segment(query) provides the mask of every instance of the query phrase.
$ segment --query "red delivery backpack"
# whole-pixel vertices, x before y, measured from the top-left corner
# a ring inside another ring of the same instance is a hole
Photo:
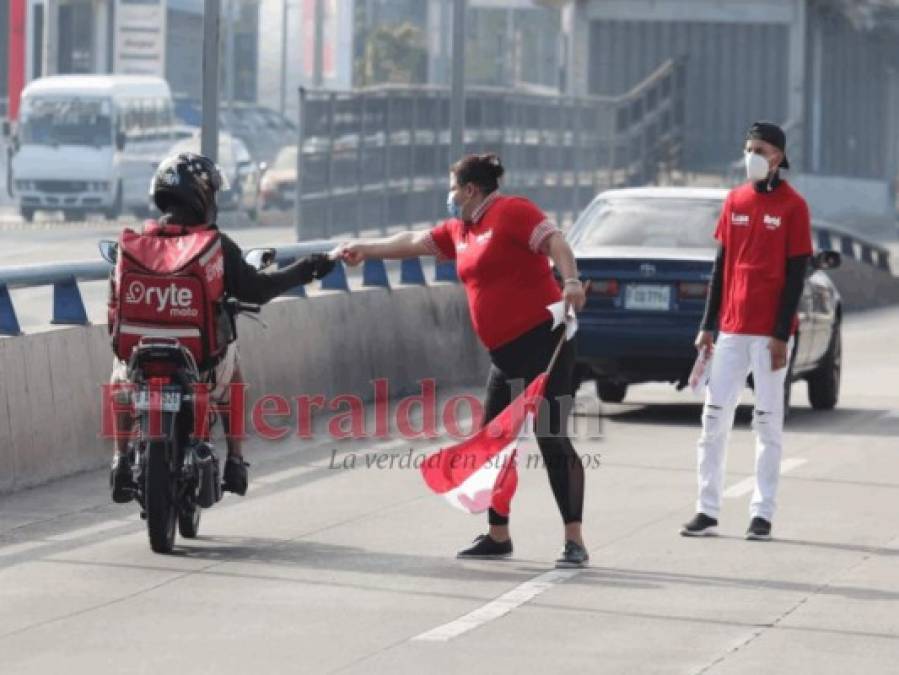
[[[142,337],[174,337],[191,351],[201,369],[211,368],[223,354],[230,340],[230,332],[221,330],[224,298],[224,255],[219,233],[214,229],[203,229],[191,232],[179,226],[165,226],[149,222],[142,234],[126,228],[119,238],[118,255],[109,307],[109,326],[115,355],[126,362]]]

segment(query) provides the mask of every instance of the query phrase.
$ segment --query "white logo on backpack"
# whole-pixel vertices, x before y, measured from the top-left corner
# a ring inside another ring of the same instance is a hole
[[[126,292],[125,299],[126,304],[138,305],[142,304],[149,306],[159,314],[168,312],[170,316],[185,317],[196,317],[199,312],[192,307],[193,301],[193,292],[188,288],[179,287],[174,281],[166,287],[152,286],[148,288],[138,279],[130,283]]]

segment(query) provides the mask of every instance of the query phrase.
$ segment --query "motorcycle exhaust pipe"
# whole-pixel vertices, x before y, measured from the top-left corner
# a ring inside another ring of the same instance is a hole
[[[219,464],[211,446],[204,442],[195,445],[194,452],[198,474],[199,486],[196,503],[203,508],[208,508],[214,505],[222,496]]]

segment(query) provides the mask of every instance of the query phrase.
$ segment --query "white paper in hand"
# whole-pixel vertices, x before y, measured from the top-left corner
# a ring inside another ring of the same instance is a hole
[[[550,313],[553,319],[553,324],[552,329],[554,330],[564,321],[566,325],[566,340],[571,340],[577,331],[578,325],[576,314],[573,308],[569,306],[567,318],[564,315],[564,301],[561,301],[548,305],[547,309]]]
[[[703,397],[710,378],[713,355],[705,346],[700,351],[695,362],[688,381],[691,390],[695,395]]]

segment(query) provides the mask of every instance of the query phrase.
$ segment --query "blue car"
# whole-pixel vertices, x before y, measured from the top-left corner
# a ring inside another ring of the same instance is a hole
[[[595,380],[598,396],[604,403],[624,401],[629,384],[649,382],[672,382],[680,389],[685,386],[697,354],[694,345],[704,308],[717,246],[713,234],[727,191],[723,189],[674,188],[638,188],[606,191],[596,197],[566,233],[584,279],[591,281],[587,303],[579,317],[577,380]],[[825,250],[814,257],[799,306],[799,328],[790,362],[784,400],[789,404],[790,385],[797,380],[807,380],[810,403],[817,409],[832,409],[839,397],[841,361],[841,298],[835,286],[823,270],[839,266],[840,254]]]

